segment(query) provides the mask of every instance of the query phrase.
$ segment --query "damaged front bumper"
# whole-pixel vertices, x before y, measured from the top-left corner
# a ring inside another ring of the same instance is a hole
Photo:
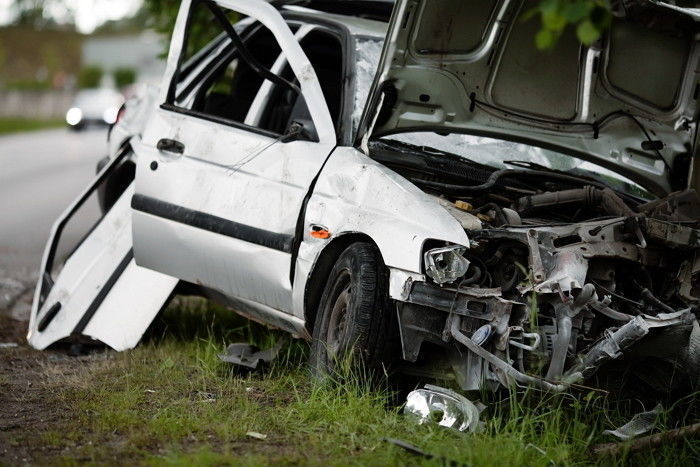
[[[521,281],[511,281],[508,291],[502,287],[488,288],[455,283],[437,285],[425,276],[391,270],[391,296],[396,300],[403,358],[407,371],[444,380],[448,372],[462,390],[495,389],[502,386],[521,385],[557,393],[585,383],[609,362],[627,357],[630,365],[651,356],[689,374],[697,380],[698,357],[698,330],[694,295],[697,269],[693,255],[698,242],[694,229],[673,227],[652,219],[630,220],[622,218],[575,225],[481,232],[477,237],[520,242],[524,252]],[[637,277],[623,279],[638,288],[639,313],[632,314],[618,304],[625,298],[611,290],[615,286],[612,276],[633,264],[665,265],[672,262],[660,247],[679,248],[686,259],[678,272],[679,286],[675,286],[676,294],[686,294],[668,302],[676,305],[685,299],[685,308],[670,305],[656,297]],[[616,236],[619,229],[628,229],[636,241],[605,241]]]

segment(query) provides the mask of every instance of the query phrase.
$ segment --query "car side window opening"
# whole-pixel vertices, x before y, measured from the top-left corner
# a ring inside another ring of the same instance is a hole
[[[343,57],[341,44],[338,38],[331,34],[320,29],[313,29],[300,40],[300,44],[314,69],[318,79],[334,125],[337,129],[341,118],[344,80],[343,75]],[[283,133],[290,128],[294,122],[303,124],[306,129],[311,123],[311,118],[302,95],[295,95],[277,83],[271,90],[268,101],[259,122],[260,127],[275,133]],[[294,80],[291,68],[288,64],[281,73],[282,78]]]
[[[193,101],[191,110],[241,123],[243,122],[258,91],[264,80],[236,51],[232,50],[226,59],[217,64],[216,68],[199,89]],[[270,68],[281,52],[280,48],[270,31],[260,25],[253,25],[258,29],[247,42],[247,46],[251,54],[254,54],[261,65]]]
[[[234,13],[226,10],[208,0],[195,0],[190,13],[180,64],[171,84],[173,89],[178,84],[180,73],[202,48],[217,49],[211,47],[210,43],[217,40],[224,32],[230,41],[230,46],[226,47],[217,58],[211,61],[210,68],[203,73],[194,89],[195,95],[190,99],[176,99],[172,91],[168,99],[167,104],[204,118],[214,118],[220,121],[243,124],[247,114],[262,84],[266,79],[272,81],[282,89],[290,92],[296,98],[300,93],[298,83],[292,82],[293,73],[289,79],[272,74],[269,69],[281,53],[281,49],[274,36],[268,29],[258,22],[254,22],[239,36],[231,24],[239,18]],[[284,134],[286,129],[278,126],[275,134]]]

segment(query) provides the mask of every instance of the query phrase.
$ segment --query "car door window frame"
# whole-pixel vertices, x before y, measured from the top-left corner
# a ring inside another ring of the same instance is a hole
[[[255,96],[244,121],[245,125],[258,126],[263,113],[267,106],[271,97],[271,92],[275,84],[268,80],[264,80]],[[287,58],[281,53],[273,64],[270,70],[274,73],[280,74],[288,64]],[[295,33],[295,38],[300,42],[307,34],[313,30],[314,26],[306,24],[301,24]]]
[[[188,77],[186,87],[177,93],[175,103],[182,108],[190,108],[200,89],[204,86],[210,84],[220,70],[222,66],[236,58],[236,51],[227,35],[225,43],[221,44],[215,52],[210,51],[211,56],[199,66],[194,77]],[[250,40],[259,32],[262,27],[260,23],[252,21],[247,21],[251,18],[247,18],[234,25],[234,28],[245,21],[247,23],[240,33],[241,38],[246,42]],[[299,25],[290,25],[290,28],[294,27],[298,29]],[[268,82],[265,79],[263,83]]]
[[[169,61],[164,78],[165,90],[161,92],[161,109],[256,133],[272,138],[278,138],[282,135],[236,121],[189,109],[180,107],[174,102],[178,78],[184,59],[184,51],[193,7],[202,0],[183,0],[184,7],[178,16],[173,37],[177,41],[172,44]],[[272,6],[264,2],[256,1],[207,0],[221,8],[232,10],[248,16],[269,30],[285,56],[298,69],[292,71],[297,78],[305,76],[306,66],[309,62],[288,26],[280,15],[281,23],[265,9],[272,9],[275,14],[280,14]],[[308,105],[316,132],[319,136],[319,142],[336,140],[336,134],[319,84],[314,72],[313,78],[300,83],[300,91]],[[312,108],[315,102],[316,108]]]
[[[311,26],[335,37],[340,43],[343,67],[342,71],[343,81],[342,100],[339,115],[338,123],[335,129],[337,136],[337,141],[340,146],[351,146],[353,141],[351,116],[354,103],[355,71],[355,49],[353,36],[348,27],[338,22],[328,19],[317,17],[310,18],[294,12],[286,11],[281,13],[288,23],[294,21]]]
[[[178,82],[176,83],[175,102],[180,103],[192,93],[202,81],[202,77],[210,74],[212,69],[211,64],[214,62],[218,62],[230,56],[234,51],[231,41],[226,32],[222,32],[219,36],[194,55],[189,61],[182,65],[184,69],[180,72],[187,76],[181,79],[177,76]],[[252,27],[255,24],[247,18],[235,24],[234,27],[241,29],[240,33],[247,41],[249,34],[254,34],[257,29]]]

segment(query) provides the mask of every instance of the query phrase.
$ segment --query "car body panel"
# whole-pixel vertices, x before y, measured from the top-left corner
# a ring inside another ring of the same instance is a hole
[[[566,30],[552,51],[538,51],[533,41],[539,22],[519,19],[529,6],[520,1],[502,0],[472,2],[401,0],[396,5],[383,56],[358,139],[408,131],[460,132],[506,139],[558,150],[614,170],[660,195],[672,191],[669,176],[687,176],[687,173],[669,173],[677,156],[688,157],[694,138],[698,108],[694,96],[698,73],[696,69],[700,49],[694,32],[697,28],[694,16],[683,11],[671,10],[643,0],[632,2],[642,10],[629,13],[627,18],[616,18],[604,39],[589,47],[581,46],[573,31]],[[649,15],[665,16],[653,30],[640,25]],[[661,149],[643,149],[648,139],[661,142]],[[659,31],[672,21],[680,28],[677,32]],[[380,105],[386,106],[385,116],[377,121]]]
[[[218,291],[225,295],[261,305],[258,312],[263,315],[274,309],[292,315],[292,287],[290,276],[292,261],[292,243],[299,215],[310,186],[336,143],[335,129],[314,70],[295,37],[278,11],[265,2],[254,0],[240,2],[217,2],[223,7],[231,8],[259,21],[272,32],[298,80],[318,137],[318,141],[295,140],[283,142],[283,138],[255,131],[245,127],[214,122],[168,108],[158,108],[151,117],[140,139],[132,142],[137,162],[133,233],[135,258],[139,264]],[[176,140],[184,145],[184,154],[174,155],[157,149],[158,141],[164,138]],[[180,47],[172,46],[162,88],[167,89],[180,55]],[[183,2],[177,24],[185,22],[190,2]],[[172,44],[182,43],[184,30],[177,25]],[[177,255],[163,255],[167,251],[178,251]],[[162,102],[167,100],[167,94],[161,93]]]
[[[320,175],[306,209],[306,226],[321,224],[333,234],[341,235],[346,233],[361,232],[371,237],[377,245],[387,266],[418,273],[422,271],[421,250],[426,240],[436,239],[469,247],[469,240],[463,228],[437,201],[408,181],[385,166],[371,159],[356,149],[340,147],[334,151]]]
[[[77,335],[85,336],[108,345],[116,350],[125,350],[133,347],[137,344],[155,316],[171,295],[178,280],[160,273],[137,266],[133,260],[131,237],[130,199],[133,192],[133,183],[68,258],[44,300],[40,298],[42,281],[38,285],[33,304],[29,326],[28,343],[38,349],[43,349],[63,339]],[[56,311],[56,307],[59,302],[61,307]]]
[[[304,318],[307,305],[304,300],[309,280],[320,255],[331,241],[349,234],[363,234],[370,238],[377,246],[387,267],[395,274],[422,279],[422,251],[427,240],[438,240],[469,247],[469,240],[463,228],[437,201],[385,166],[374,161],[355,148],[339,147],[332,153],[320,174],[306,208],[303,235],[296,260],[293,294],[294,298],[294,315],[300,319]],[[314,225],[321,225],[331,233],[330,239],[321,239],[310,236]],[[398,298],[401,293],[402,283],[390,292]]]

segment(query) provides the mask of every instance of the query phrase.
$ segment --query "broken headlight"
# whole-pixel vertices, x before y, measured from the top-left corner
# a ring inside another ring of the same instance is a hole
[[[444,247],[428,250],[424,255],[424,261],[426,273],[430,278],[438,284],[451,283],[465,275],[468,269],[470,262],[462,256],[467,248],[457,245]]]

